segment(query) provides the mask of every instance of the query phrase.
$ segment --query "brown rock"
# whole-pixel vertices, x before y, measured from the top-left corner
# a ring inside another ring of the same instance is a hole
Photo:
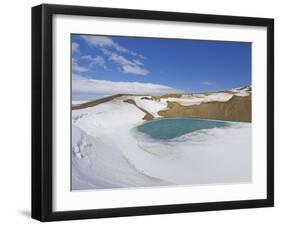
[[[226,102],[220,102],[216,101],[212,102],[202,103],[200,105],[184,106],[176,102],[168,102],[168,110],[160,111],[159,110],[158,114],[165,117],[187,117],[200,118],[222,120],[250,122],[251,122],[251,95],[247,96],[242,96],[244,97],[234,95],[231,99]]]

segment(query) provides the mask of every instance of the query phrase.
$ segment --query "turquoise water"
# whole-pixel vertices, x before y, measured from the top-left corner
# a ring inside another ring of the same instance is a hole
[[[229,125],[229,123],[222,121],[217,121],[200,119],[182,118],[167,118],[165,119],[153,120],[138,126],[137,129],[138,131],[146,134],[154,138],[159,139],[170,139],[178,137],[182,135],[196,131],[202,129],[209,129],[214,128],[225,127]]]

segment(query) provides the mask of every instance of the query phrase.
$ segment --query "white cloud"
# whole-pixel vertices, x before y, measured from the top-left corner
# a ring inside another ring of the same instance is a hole
[[[98,55],[94,57],[93,57],[89,55],[83,55],[85,56],[81,56],[81,60],[82,59],[90,61],[90,64],[94,65],[98,65],[104,68],[105,70],[106,68],[105,61],[103,57]]]
[[[78,43],[72,42],[72,52],[75,53],[75,52],[79,53],[80,52],[79,47],[80,45]]]
[[[204,85],[217,87],[218,85],[215,83],[207,81],[203,81],[199,83],[202,85]]]
[[[139,65],[143,66],[144,64],[140,61],[136,59],[131,60],[136,64]]]
[[[72,59],[72,70],[76,72],[81,72],[79,73],[89,71],[89,69],[78,64],[77,60],[76,59]]]
[[[88,55],[84,55],[79,58],[87,60],[92,61],[94,58],[92,56]]]
[[[126,74],[148,75],[149,71],[144,67],[144,64],[140,60],[136,59],[130,60],[120,54],[122,53],[126,53],[131,55],[135,57],[139,57],[141,59],[146,59],[146,57],[122,46],[117,43],[111,38],[107,36],[84,35],[79,36],[90,45],[101,48],[100,49],[108,59],[114,62],[120,66],[120,71]],[[108,69],[105,65],[105,59],[100,56],[94,57],[87,55],[80,58],[85,59],[91,61],[91,64],[95,64],[101,66],[105,69]],[[76,45],[72,48],[76,49]]]
[[[93,64],[95,64],[105,67],[105,61],[103,57],[101,56],[96,56],[92,61]]]
[[[84,39],[87,42],[92,45],[102,47],[110,46],[114,46],[115,44],[111,38],[104,36],[85,35],[80,35],[80,37]]]
[[[148,71],[144,68],[141,67],[137,65],[122,65],[122,68],[124,73],[128,73],[142,75],[147,75],[148,73]]]
[[[146,75],[150,72],[148,70],[144,68],[142,62],[141,62],[138,60],[129,60],[123,56],[119,54],[113,52],[103,48],[101,49],[106,56],[108,56],[109,60],[110,60],[121,66],[121,71],[124,73],[136,74],[141,75]]]
[[[158,95],[168,93],[177,93],[182,91],[171,87],[158,84],[147,83],[131,82],[116,82],[104,80],[98,80],[90,79],[80,76],[76,74],[72,74],[72,92],[75,94],[96,94],[103,95],[126,94],[143,94]]]
[[[99,47],[103,48],[108,47],[114,48],[116,50],[120,52],[131,54],[131,55],[141,57],[139,58],[145,59],[144,55],[138,54],[134,51],[128,49],[124,47],[113,41],[110,37],[104,36],[85,35],[80,35],[81,38],[85,40],[88,44]]]
[[[127,59],[123,56],[115,53],[106,49],[102,48],[102,52],[109,57],[109,59],[121,65],[130,64],[134,64],[133,62]]]

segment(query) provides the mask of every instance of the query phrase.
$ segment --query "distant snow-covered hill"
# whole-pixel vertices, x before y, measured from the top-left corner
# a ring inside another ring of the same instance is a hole
[[[132,104],[140,110],[147,114],[142,119],[147,120],[162,117],[190,117],[212,119],[236,121],[242,121],[251,122],[251,86],[244,86],[223,91],[204,93],[193,93],[183,94],[179,93],[173,94],[167,94],[159,96],[143,95],[120,94],[107,97],[92,101],[87,101],[79,104],[73,103],[72,109],[75,110],[93,107],[108,102],[122,100],[128,104]]]

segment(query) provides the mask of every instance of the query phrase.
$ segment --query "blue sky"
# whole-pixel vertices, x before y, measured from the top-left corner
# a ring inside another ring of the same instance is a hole
[[[246,85],[251,85],[251,43],[196,40],[162,39],[154,38],[138,38],[114,36],[71,35],[72,51],[72,85],[73,99],[93,99],[118,93],[155,94],[178,92],[194,92],[211,91],[228,89]]]

